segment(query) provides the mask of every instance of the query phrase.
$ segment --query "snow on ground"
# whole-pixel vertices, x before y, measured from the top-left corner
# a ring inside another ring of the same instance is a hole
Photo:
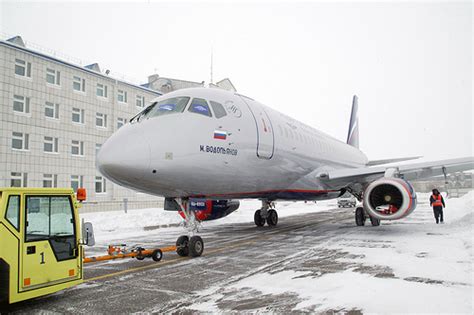
[[[95,238],[98,242],[114,241],[134,236],[139,236],[149,234],[143,229],[147,227],[158,227],[162,228],[171,227],[176,227],[184,222],[181,217],[176,211],[166,211],[161,208],[150,208],[144,209],[129,210],[127,214],[123,211],[115,211],[84,213],[80,215],[81,219],[93,223]],[[283,217],[294,215],[327,210],[336,207],[336,200],[328,200],[330,201],[312,202],[277,202],[278,216]],[[217,225],[248,222],[253,222],[254,212],[261,207],[261,202],[257,200],[241,200],[239,209],[232,213],[228,216],[217,220],[204,222],[205,226],[211,227]]]
[[[446,199],[445,224],[436,224],[428,200],[430,194],[418,194],[418,207],[411,216],[403,220],[383,223],[380,227],[351,228],[343,230],[335,228],[328,240],[317,243],[306,253],[298,252],[294,255],[312,255],[316,257],[329,250],[344,254],[333,259],[348,266],[337,271],[317,275],[296,269],[273,270],[254,273],[226,284],[224,288],[219,284],[194,294],[202,297],[189,309],[205,311],[219,311],[217,300],[225,295],[221,292],[247,292],[254,296],[262,295],[295,294],[300,300],[293,310],[316,312],[344,310],[357,310],[370,313],[473,313],[473,208],[474,190],[460,198]],[[143,228],[149,226],[171,226],[175,229],[182,220],[178,214],[160,209],[131,210],[126,214],[122,212],[86,213],[81,216],[94,224],[96,238],[104,242],[147,233]],[[316,203],[282,202],[276,204],[280,217],[311,212],[323,211],[336,207],[336,200]],[[261,204],[257,201],[243,201],[239,210],[225,218],[211,222],[206,222],[206,226],[253,221],[253,213]],[[365,269],[385,270],[378,274],[362,271]]]
[[[329,250],[344,254],[335,261],[347,264],[348,268],[339,272],[331,272],[316,276],[311,272],[287,270],[256,273],[229,284],[226,288],[226,292],[246,292],[264,295],[296,294],[301,301],[294,307],[294,311],[324,312],[357,310],[367,313],[453,313],[472,314],[473,310],[473,222],[473,208],[474,190],[463,197],[446,200],[445,218],[446,224],[436,225],[428,202],[429,194],[419,194],[419,208],[405,221],[398,221],[386,223],[377,228],[358,228],[319,244],[310,249],[316,257],[323,252]],[[203,311],[207,308],[213,308],[219,300],[225,297],[217,286],[208,290],[203,296],[216,296],[210,300],[192,305],[192,309]],[[365,269],[386,270],[375,275],[368,273]]]

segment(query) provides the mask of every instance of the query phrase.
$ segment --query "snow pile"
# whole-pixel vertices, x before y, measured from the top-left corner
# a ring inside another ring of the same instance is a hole
[[[471,191],[465,195],[461,198],[445,199],[446,207],[444,213],[449,219],[447,222],[454,225],[461,225],[472,224],[472,221],[474,209],[474,191]]]

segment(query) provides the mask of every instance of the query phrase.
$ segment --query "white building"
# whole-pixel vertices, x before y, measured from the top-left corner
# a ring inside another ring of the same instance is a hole
[[[143,86],[131,84],[102,74],[97,64],[82,67],[27,48],[20,37],[15,37],[7,41],[0,41],[0,186],[47,187],[86,187],[89,201],[83,206],[83,211],[117,209],[123,208],[124,197],[128,208],[156,206],[162,199],[142,194],[117,186],[103,178],[95,166],[96,153],[106,139],[145,106],[145,104],[162,93]]]

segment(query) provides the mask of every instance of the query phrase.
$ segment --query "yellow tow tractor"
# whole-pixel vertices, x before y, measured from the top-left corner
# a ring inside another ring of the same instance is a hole
[[[72,189],[46,188],[0,188],[0,301],[6,301],[12,303],[29,299],[56,292],[81,283],[83,279],[83,245],[93,245],[94,241],[91,223],[83,224],[83,233],[86,239],[81,239],[80,225],[78,211],[80,205],[78,198],[85,198],[85,190],[80,192],[77,199]]]
[[[0,188],[0,302],[13,303],[53,293],[79,284],[83,282],[83,263],[88,263],[107,260],[132,257],[140,260],[149,257],[156,261],[161,260],[163,253],[176,250],[175,246],[158,249],[145,249],[141,247],[135,247],[129,250],[123,243],[119,246],[109,245],[108,255],[93,257],[84,257],[84,245],[93,246],[95,242],[91,223],[82,223],[82,231],[78,213],[82,201],[86,199],[85,189],[79,188],[76,196],[72,189],[50,188]]]

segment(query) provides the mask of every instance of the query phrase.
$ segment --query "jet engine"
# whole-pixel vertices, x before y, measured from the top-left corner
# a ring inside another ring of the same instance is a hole
[[[208,221],[222,218],[228,215],[238,209],[240,205],[240,201],[230,200],[218,200],[196,199],[189,199],[189,206],[191,211],[192,209],[195,213],[196,219],[200,221]],[[183,211],[179,211],[179,213],[184,220],[185,217]]]
[[[408,182],[399,178],[382,178],[371,183],[365,190],[363,196],[363,203],[365,211],[371,216],[381,220],[397,220],[405,217],[412,213],[416,206],[416,194],[412,185]]]

